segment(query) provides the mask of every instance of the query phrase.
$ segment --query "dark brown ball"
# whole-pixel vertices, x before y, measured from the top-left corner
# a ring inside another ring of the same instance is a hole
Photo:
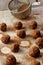
[[[34,46],[32,46],[29,50],[29,55],[35,58],[39,57],[40,53],[40,51],[38,47]]]
[[[33,21],[29,22],[29,28],[34,29],[38,28],[37,27],[37,22],[36,21]]]
[[[13,51],[14,52],[18,52],[20,48],[19,49],[19,44],[14,44],[12,52]]]
[[[36,38],[41,37],[41,34],[39,30],[32,30],[32,34],[33,38]]]
[[[25,38],[26,37],[26,33],[25,30],[21,29],[23,30],[18,30],[17,32],[17,36],[21,38]]]
[[[39,61],[33,60],[32,61],[30,65],[41,65]]]
[[[6,64],[7,65],[16,65],[16,58],[12,55],[8,55],[6,59],[7,59]]]
[[[4,23],[3,22],[0,26],[0,30],[4,32],[7,30],[7,25]]]
[[[43,48],[43,38],[40,37],[36,39],[36,44],[40,47],[38,48]]]
[[[18,31],[18,29],[22,29],[22,23],[20,22],[16,22],[15,24],[14,22],[14,26]]]
[[[10,41],[10,36],[8,35],[3,35],[1,39],[2,42],[6,44],[8,44]]]

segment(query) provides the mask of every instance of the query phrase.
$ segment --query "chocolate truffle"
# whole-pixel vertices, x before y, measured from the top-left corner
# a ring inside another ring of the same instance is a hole
[[[1,23],[3,24],[0,24],[0,30],[4,32],[7,30],[7,25],[5,23]]]
[[[29,55],[35,58],[39,57],[40,53],[40,51],[38,47],[36,46],[32,46],[29,50]]]
[[[12,55],[8,55],[6,59],[8,59],[6,61],[6,65],[16,65],[16,58]]]
[[[32,34],[33,38],[36,38],[41,37],[41,34],[39,30],[32,30]]]
[[[14,44],[12,52],[13,51],[14,52],[18,52],[20,48],[19,49],[19,44]]]
[[[17,36],[21,38],[25,38],[26,37],[26,33],[25,30],[21,29],[23,30],[18,30],[17,32]]]
[[[37,27],[37,22],[36,21],[33,21],[29,22],[29,28],[34,29],[38,28]]]
[[[8,44],[10,41],[10,36],[8,35],[3,35],[1,39],[2,42],[6,44]]]
[[[16,22],[15,24],[14,22],[14,27],[17,29],[22,29],[22,23],[20,22]]]
[[[32,61],[30,65],[41,65],[39,61],[33,60]]]
[[[43,38],[40,37],[36,39],[36,44],[40,47],[38,48],[43,48]]]

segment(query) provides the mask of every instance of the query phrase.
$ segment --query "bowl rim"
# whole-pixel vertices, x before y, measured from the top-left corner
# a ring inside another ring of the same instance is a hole
[[[11,0],[8,5],[8,9],[9,8],[11,12],[19,14],[24,12],[30,8],[31,7],[30,0],[28,4],[30,5],[25,9],[24,10],[19,12],[12,10],[11,11],[10,4],[11,4],[13,0]]]

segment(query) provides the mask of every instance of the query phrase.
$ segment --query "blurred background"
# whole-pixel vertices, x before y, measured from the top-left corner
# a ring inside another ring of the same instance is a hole
[[[10,0],[0,0],[0,10],[3,10],[8,9],[8,4]],[[43,0],[30,0],[31,4],[32,3],[36,1],[38,1],[42,2]]]

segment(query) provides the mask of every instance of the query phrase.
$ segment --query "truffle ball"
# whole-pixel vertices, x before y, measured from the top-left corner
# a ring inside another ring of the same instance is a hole
[[[4,23],[3,22],[0,26],[0,30],[4,32],[7,30],[7,25]]]
[[[38,48],[43,48],[43,38],[40,37],[36,39],[36,44],[40,47]]]
[[[39,30],[32,30],[32,34],[33,38],[36,38],[41,37],[41,34]]]
[[[14,22],[14,27],[17,29],[22,29],[22,23],[20,22],[16,22],[15,24]]]
[[[8,35],[3,35],[1,39],[2,42],[6,44],[8,44],[10,41],[10,36]]]
[[[29,50],[29,55],[35,58],[39,57],[40,53],[40,51],[38,47],[34,46],[32,46]]]
[[[16,58],[12,55],[8,55],[6,59],[8,59],[6,61],[6,65],[16,65]]]
[[[33,21],[29,22],[29,28],[34,29],[38,28],[37,27],[37,22],[36,21]]]
[[[30,65],[41,65],[39,61],[33,60],[32,61]]]
[[[21,38],[25,38],[26,37],[26,33],[25,30],[21,29],[23,30],[18,30],[17,32],[17,36]]]
[[[18,52],[20,48],[19,49],[19,44],[14,44],[12,52],[13,51],[14,52]]]

